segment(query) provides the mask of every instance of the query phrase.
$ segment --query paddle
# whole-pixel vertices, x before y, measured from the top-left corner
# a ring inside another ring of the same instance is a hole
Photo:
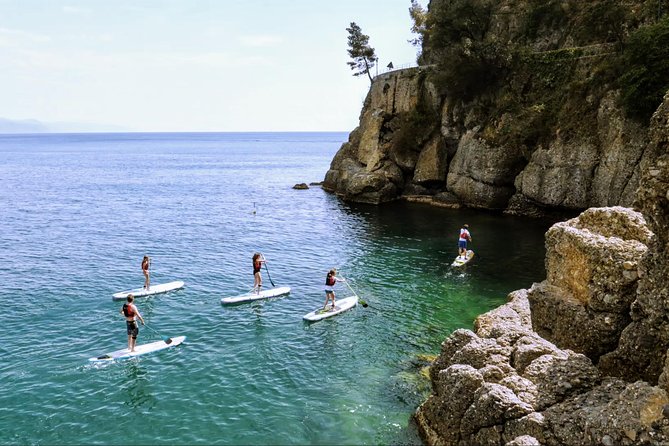
[[[273,287],[277,287],[276,286],[272,280],[267,266],[266,260],[263,254],[264,265],[269,279]]]
[[[357,294],[352,288],[349,284],[347,279],[342,276],[342,279],[344,279],[344,282],[353,294],[357,297],[360,304],[365,308],[369,307],[368,306],[367,302],[358,296]]]
[[[168,337],[165,337],[155,330],[149,326],[145,324],[144,323],[144,327],[145,327],[152,331],[161,337],[163,341],[167,344],[171,344],[172,343],[172,339]]]

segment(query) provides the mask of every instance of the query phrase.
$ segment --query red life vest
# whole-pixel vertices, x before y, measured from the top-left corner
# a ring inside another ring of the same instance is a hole
[[[123,312],[126,318],[127,317],[134,317],[136,314],[134,307],[126,303],[127,304],[123,304]]]
[[[334,286],[336,283],[336,279],[333,275],[329,274],[328,274],[326,278],[325,285],[332,286]]]

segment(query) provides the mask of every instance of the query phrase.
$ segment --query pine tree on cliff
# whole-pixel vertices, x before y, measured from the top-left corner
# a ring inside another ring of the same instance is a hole
[[[361,29],[355,22],[351,22],[350,27],[345,29],[349,32],[348,41],[348,54],[353,60],[347,63],[352,70],[358,70],[352,75],[359,76],[366,73],[372,83],[372,78],[370,71],[375,65],[377,59],[374,48],[369,46],[369,36],[363,34]]]

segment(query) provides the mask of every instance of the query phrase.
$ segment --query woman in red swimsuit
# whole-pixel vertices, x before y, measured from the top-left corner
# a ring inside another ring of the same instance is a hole
[[[144,288],[149,291],[150,283],[150,274],[149,270],[151,261],[150,260],[149,256],[144,255],[141,265],[142,271],[145,277]]]
[[[253,256],[253,270],[254,280],[253,291],[259,294],[260,290],[262,286],[261,267],[265,260],[263,256],[259,253],[255,253]]]

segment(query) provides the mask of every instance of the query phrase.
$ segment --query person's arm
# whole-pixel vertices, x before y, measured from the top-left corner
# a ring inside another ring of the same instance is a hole
[[[144,319],[143,318],[136,306],[134,306],[135,312],[137,316],[140,320],[143,326],[144,325],[145,325]]]

